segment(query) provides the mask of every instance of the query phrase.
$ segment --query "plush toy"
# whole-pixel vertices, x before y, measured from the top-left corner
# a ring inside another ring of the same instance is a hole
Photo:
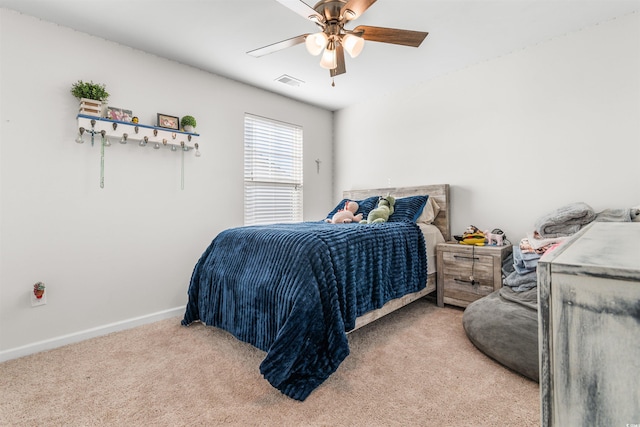
[[[363,216],[361,213],[356,215],[356,213],[359,207],[358,203],[354,201],[345,201],[345,208],[340,210],[334,214],[331,219],[327,219],[324,221],[335,224],[342,223],[360,222]]]
[[[503,246],[503,234],[497,234],[491,233],[487,230],[485,230],[484,233],[486,240],[487,245]]]
[[[379,223],[386,222],[393,213],[394,212],[395,198],[391,196],[384,197],[380,197],[377,207],[369,212],[367,219],[360,221],[361,224],[374,223]]]
[[[461,236],[454,236],[457,241],[461,244],[471,245],[484,246],[486,241],[486,238],[484,233],[480,231],[476,226],[470,225]]]

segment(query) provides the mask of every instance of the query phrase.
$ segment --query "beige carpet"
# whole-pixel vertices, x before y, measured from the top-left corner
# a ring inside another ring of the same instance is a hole
[[[462,309],[438,308],[430,301],[422,299],[349,335],[351,353],[335,373],[303,402],[293,401],[270,386],[258,371],[264,353],[220,330],[197,324],[185,328],[179,325],[180,318],[170,319],[0,364],[0,426],[204,426],[223,425],[350,426],[539,426],[539,388],[537,384],[501,366],[481,353],[468,340],[461,325]]]

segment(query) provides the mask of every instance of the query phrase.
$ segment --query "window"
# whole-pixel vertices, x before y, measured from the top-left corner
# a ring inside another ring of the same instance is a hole
[[[303,132],[302,127],[248,114],[245,114],[244,127],[244,225],[250,225],[302,221],[303,170],[302,165]]]

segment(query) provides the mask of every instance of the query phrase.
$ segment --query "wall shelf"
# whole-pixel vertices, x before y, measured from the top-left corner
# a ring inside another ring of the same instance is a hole
[[[195,150],[195,156],[200,157],[198,140],[200,135],[196,133],[192,133],[176,130],[109,119],[87,115],[79,114],[77,118],[78,124],[78,135],[76,139],[76,143],[82,143],[86,140],[90,140],[92,147],[97,141],[101,146],[100,187],[104,189],[104,170],[105,148],[111,146],[114,141],[122,144],[135,143],[142,147],[149,145],[156,149],[167,148],[181,153],[181,188],[184,189],[184,154],[191,150]]]
[[[107,146],[115,140],[122,143],[135,142],[143,146],[150,144],[156,148],[160,148],[164,146],[171,148],[175,151],[180,148],[184,148],[186,152],[195,148],[197,156],[199,146],[198,145],[199,134],[186,132],[164,128],[109,119],[80,114],[77,116],[80,139],[86,138],[85,133],[94,140],[97,135],[99,141],[103,137],[108,139]]]

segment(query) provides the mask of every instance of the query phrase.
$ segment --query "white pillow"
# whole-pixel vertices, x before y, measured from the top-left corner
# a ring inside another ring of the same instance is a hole
[[[420,216],[417,221],[418,223],[431,224],[434,220],[440,211],[440,208],[434,198],[429,197],[421,215]]]

